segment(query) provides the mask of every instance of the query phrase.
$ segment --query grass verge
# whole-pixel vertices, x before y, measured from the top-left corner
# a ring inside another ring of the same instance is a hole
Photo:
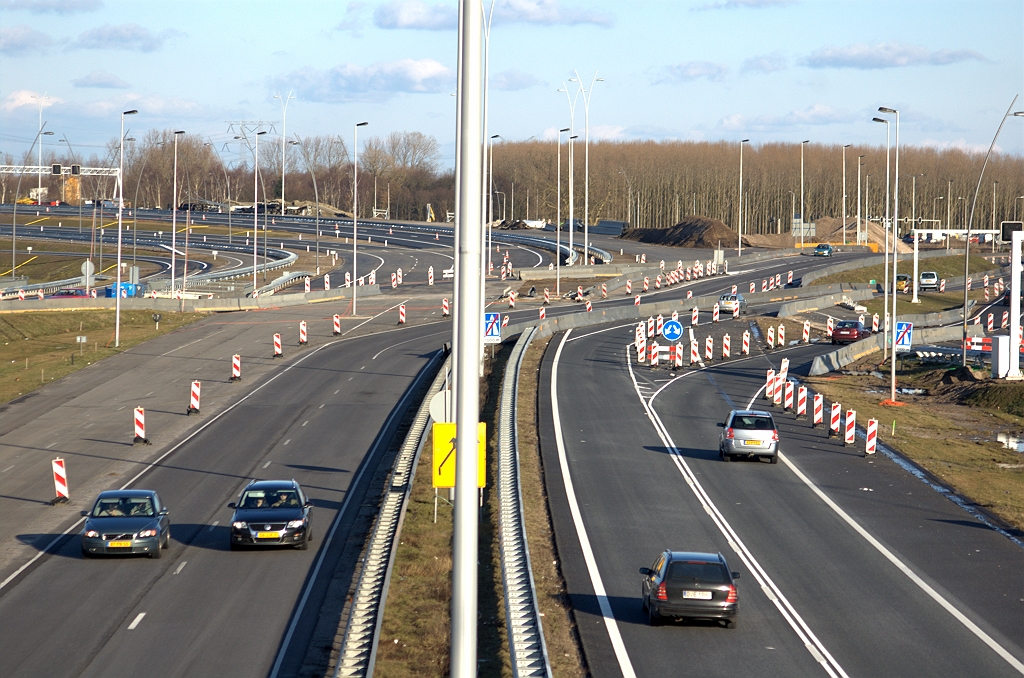
[[[163,313],[158,331],[149,311],[123,311],[121,317],[120,348],[113,348],[115,316],[113,310],[94,311],[27,312],[0,315],[0,403],[4,403],[100,360],[160,335],[173,331],[206,316],[198,313]],[[82,345],[76,343],[76,336],[87,336],[87,342]]]
[[[888,368],[883,368],[885,380],[870,376],[834,375],[807,378],[808,383],[831,400],[856,411],[859,424],[864,425],[870,417],[879,420],[878,439],[924,468],[964,495],[1018,529],[1024,529],[1024,457],[996,441],[997,434],[1011,432],[1014,436],[1024,429],[1024,406],[1024,384],[942,383],[947,367],[911,366],[898,373],[898,387],[925,388],[926,394],[917,396],[897,395],[906,404],[899,407],[882,406],[880,402],[889,396]],[[865,361],[849,368],[854,370],[875,369],[876,363]]]
[[[815,280],[813,285],[824,285],[840,283],[869,283],[872,279],[882,283],[885,278],[885,267],[882,263],[881,264],[835,273]],[[963,254],[919,260],[919,271],[935,271],[939,277],[949,279],[963,275],[964,265]],[[971,273],[994,269],[992,263],[978,255],[971,255],[969,269]],[[900,262],[904,273],[912,272],[912,263]]]

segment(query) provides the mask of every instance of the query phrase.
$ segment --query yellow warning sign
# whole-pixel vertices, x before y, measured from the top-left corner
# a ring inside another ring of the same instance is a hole
[[[433,446],[432,471],[432,487],[437,488],[455,488],[456,469],[455,465],[456,457],[455,443],[456,435],[456,423],[434,423],[432,428]],[[486,425],[483,421],[478,426],[478,488],[485,488],[486,470]]]

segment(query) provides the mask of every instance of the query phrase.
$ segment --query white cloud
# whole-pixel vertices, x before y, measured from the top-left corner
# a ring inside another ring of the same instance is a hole
[[[3,101],[0,105],[5,111],[10,112],[23,107],[39,108],[39,93],[29,90],[17,90],[10,93]],[[59,103],[63,103],[62,99],[48,95],[42,102],[43,108],[47,108]]]
[[[0,29],[0,53],[9,56],[21,56],[44,50],[52,43],[50,37],[26,25],[19,25]]]
[[[727,9],[746,9],[750,8],[755,9],[777,7],[782,7],[795,4],[795,0],[723,0],[723,1],[692,7],[691,11],[701,11]]]
[[[558,0],[498,0],[494,12],[494,23],[523,23],[545,25],[574,25],[587,24],[610,26],[613,22],[613,18],[603,13],[584,8],[563,6]],[[393,0],[377,7],[373,14],[376,27],[390,29],[455,30],[458,24],[457,6],[453,4],[429,4],[423,0]]]
[[[490,88],[503,91],[517,91],[529,88],[537,85],[539,81],[532,75],[521,71],[511,70],[495,74],[490,77]]]
[[[173,30],[167,30],[157,34],[137,24],[127,24],[115,25],[109,24],[83,32],[71,46],[82,49],[110,49],[143,52],[152,52],[161,48],[165,39],[181,34]]]
[[[442,64],[432,59],[406,59],[389,62],[382,62],[366,66],[354,64],[343,64],[327,70],[304,69],[276,79],[275,84],[282,87],[293,87],[304,99],[321,102],[335,102],[384,99],[396,93],[418,93],[446,91],[453,86],[454,73]]]
[[[775,52],[770,54],[755,56],[745,60],[742,69],[745,72],[751,72],[770,73],[787,69],[787,59],[779,52]]]
[[[86,12],[100,9],[103,5],[102,0],[0,0],[0,9],[9,10],[25,10],[37,14],[49,13],[60,14],[71,14],[77,12]]]
[[[102,70],[95,70],[88,74],[72,81],[73,85],[80,88],[102,88],[125,89],[129,87],[129,84],[117,76]]]
[[[691,61],[668,66],[666,75],[657,82],[687,82],[702,78],[710,80],[721,80],[728,72],[728,67],[724,65],[706,61]]]
[[[858,115],[844,111],[840,111],[824,104],[816,104],[805,109],[792,111],[783,115],[776,115],[768,114],[749,118],[741,114],[735,114],[724,117],[718,122],[718,128],[725,131],[746,132],[758,131],[763,132],[769,132],[796,127],[837,124],[851,122],[862,118]]]
[[[335,30],[342,31],[347,31],[359,37],[362,33],[362,13],[366,6],[364,2],[349,2],[346,7],[345,15],[341,22],[335,26]]]
[[[452,30],[457,28],[458,22],[457,7],[452,5],[440,4],[429,5],[421,0],[394,0],[377,7],[374,13],[374,23],[378,28],[393,29]]]
[[[972,60],[986,61],[981,54],[973,50],[956,50],[944,49],[931,51],[924,47],[894,43],[882,43],[874,45],[859,43],[840,47],[825,47],[811,53],[802,63],[812,68],[851,68],[868,70],[923,65],[947,65]]]

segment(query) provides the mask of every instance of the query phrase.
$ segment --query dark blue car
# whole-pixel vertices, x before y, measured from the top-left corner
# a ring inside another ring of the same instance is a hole
[[[91,511],[81,512],[86,519],[82,534],[81,548],[83,556],[122,554],[144,554],[152,558],[161,558],[161,550],[168,548],[170,532],[169,511],[161,502],[156,492],[149,490],[115,490],[100,493]]]

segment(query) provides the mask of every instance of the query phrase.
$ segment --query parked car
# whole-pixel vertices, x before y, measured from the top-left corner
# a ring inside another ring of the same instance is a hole
[[[84,289],[80,288],[67,288],[65,289],[61,289],[54,293],[50,298],[85,297],[90,297],[89,293]]]
[[[911,280],[911,276],[907,274],[897,274],[895,282],[895,291],[897,292],[910,293],[912,285]]]
[[[817,245],[813,252],[813,256],[818,256],[829,257],[833,256],[834,252],[833,248],[830,244],[826,243],[822,243]]]
[[[718,425],[724,429],[720,435],[719,449],[721,458],[725,461],[730,461],[737,457],[756,458],[767,458],[771,464],[776,464],[779,438],[778,431],[771,414],[767,411],[747,410],[731,410],[725,422]]]
[[[937,291],[939,288],[939,278],[936,272],[932,271],[921,272],[919,279],[919,290],[923,291],[926,290],[933,290]]]
[[[840,344],[856,342],[871,336],[872,334],[871,330],[858,320],[844,320],[838,322],[833,330],[832,339],[832,344]]]
[[[100,493],[91,510],[80,513],[86,518],[81,537],[81,550],[84,557],[105,554],[144,554],[155,559],[161,557],[161,549],[168,548],[170,532],[169,511],[161,502],[156,492],[149,490],[119,490]]]
[[[722,294],[718,301],[721,312],[732,314],[738,307],[738,314],[744,314],[747,310],[747,303],[741,294]]]
[[[295,480],[253,480],[245,487],[238,502],[229,503],[228,507],[234,509],[230,532],[230,546],[232,550],[247,546],[293,546],[305,551],[312,538],[310,515],[312,505]]]
[[[741,575],[737,572],[731,572],[722,554],[665,550],[660,554],[652,566],[640,568],[639,572],[643,576],[641,592],[643,610],[647,613],[649,624],[658,625],[666,618],[706,619],[724,622],[726,628],[735,628],[737,623],[738,605],[738,594],[735,582]]]

